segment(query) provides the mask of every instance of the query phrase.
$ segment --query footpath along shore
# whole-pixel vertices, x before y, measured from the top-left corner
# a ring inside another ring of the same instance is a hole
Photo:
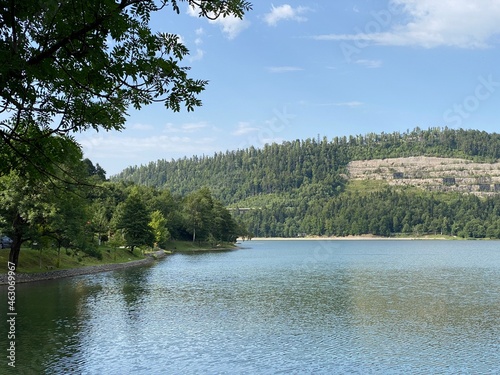
[[[57,270],[39,273],[16,273],[16,283],[22,283],[48,280],[85,275],[122,269],[132,267],[143,266],[151,264],[156,260],[164,257],[169,253],[162,250],[160,250],[150,254],[144,259],[137,260],[123,263],[106,264],[93,266],[89,266],[69,269]],[[2,274],[0,277],[0,285],[6,285],[8,276],[7,274]]]

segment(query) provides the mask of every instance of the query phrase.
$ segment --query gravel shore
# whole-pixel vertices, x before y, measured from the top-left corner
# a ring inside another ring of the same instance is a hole
[[[57,270],[40,273],[32,273],[28,274],[16,273],[16,283],[22,283],[40,281],[56,279],[97,273],[110,271],[132,267],[141,266],[151,264],[156,260],[164,257],[168,254],[165,251],[161,250],[150,254],[147,258],[139,260],[124,263],[108,264],[61,270]],[[0,285],[4,285],[7,284],[7,274],[2,274],[0,277]]]

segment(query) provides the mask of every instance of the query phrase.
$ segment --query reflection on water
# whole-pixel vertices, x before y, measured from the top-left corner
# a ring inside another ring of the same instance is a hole
[[[18,363],[28,373],[63,374],[216,374],[334,373],[367,374],[489,374],[500,373],[500,251],[497,242],[384,241],[338,241],[334,242],[294,241],[262,242],[250,241],[242,251],[171,256],[154,266],[18,287]]]

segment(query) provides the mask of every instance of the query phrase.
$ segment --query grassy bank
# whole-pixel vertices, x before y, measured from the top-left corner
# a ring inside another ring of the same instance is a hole
[[[17,272],[22,273],[35,273],[46,272],[52,270],[61,270],[108,264],[124,263],[144,259],[147,255],[147,251],[144,255],[141,249],[136,249],[133,254],[128,249],[122,248],[114,248],[107,246],[100,246],[99,249],[102,255],[102,260],[87,255],[81,251],[76,253],[72,251],[61,250],[58,263],[58,255],[56,249],[44,249],[41,251],[29,248],[22,248],[21,250]],[[207,251],[230,250],[237,248],[233,243],[225,243],[214,247],[211,243],[184,241],[170,241],[165,245],[165,250],[173,252],[194,252]],[[3,266],[0,267],[0,274],[7,272],[7,265],[10,249],[0,249],[0,262]]]
[[[231,243],[223,243],[219,245],[214,246],[207,242],[178,241],[174,240],[173,241],[169,241],[166,245],[165,249],[170,251],[177,252],[191,252],[208,251],[231,250],[238,248],[235,244]]]
[[[68,269],[106,264],[123,263],[136,260],[144,259],[145,257],[140,250],[136,249],[133,255],[128,249],[122,248],[113,248],[101,245],[100,249],[102,256],[102,260],[87,255],[80,251],[76,253],[62,249],[60,253],[59,265],[58,262],[58,255],[56,249],[44,249],[41,251],[35,249],[25,248],[21,248],[17,272],[22,273],[31,273],[46,272],[50,270],[63,269]],[[6,273],[10,249],[0,249],[0,261],[3,266],[0,269],[0,273]]]

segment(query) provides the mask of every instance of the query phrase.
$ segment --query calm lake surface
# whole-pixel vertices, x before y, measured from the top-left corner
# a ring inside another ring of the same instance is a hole
[[[500,374],[500,241],[254,241],[243,242],[241,250],[195,254],[175,254],[151,266],[33,284],[17,285],[16,374],[348,374]],[[6,318],[6,287],[0,287],[1,313]],[[6,357],[2,355],[0,374],[8,370]]]

